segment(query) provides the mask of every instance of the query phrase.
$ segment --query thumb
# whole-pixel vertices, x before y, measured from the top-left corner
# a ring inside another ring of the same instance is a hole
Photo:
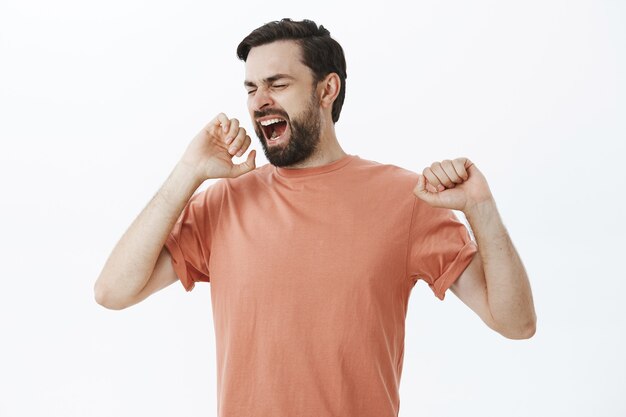
[[[254,149],[249,152],[246,161],[239,164],[235,164],[233,167],[233,171],[234,177],[237,177],[255,169],[256,166],[255,163],[256,150]]]
[[[423,174],[418,174],[418,178],[417,183],[414,189],[413,188],[413,193],[420,199],[431,205],[435,205],[439,200],[440,196],[436,193],[428,191],[426,187],[426,180]]]

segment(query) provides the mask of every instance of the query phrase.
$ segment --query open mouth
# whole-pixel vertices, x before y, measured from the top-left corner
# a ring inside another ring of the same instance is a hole
[[[283,135],[287,129],[287,123],[284,119],[278,118],[274,118],[260,122],[264,135],[267,141],[275,141]]]

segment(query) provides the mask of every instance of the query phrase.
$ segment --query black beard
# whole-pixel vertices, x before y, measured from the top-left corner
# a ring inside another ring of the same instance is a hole
[[[316,151],[320,140],[321,123],[315,95],[314,94],[309,104],[302,114],[292,120],[288,116],[285,112],[267,110],[263,112],[256,112],[255,117],[261,117],[271,114],[277,114],[282,116],[288,123],[291,135],[288,141],[285,145],[279,145],[269,148],[263,133],[258,123],[254,124],[256,133],[260,140],[266,157],[271,164],[278,167],[285,167],[293,165],[306,160]]]

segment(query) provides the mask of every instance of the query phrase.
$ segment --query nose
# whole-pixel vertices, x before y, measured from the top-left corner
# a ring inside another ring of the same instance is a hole
[[[257,111],[261,110],[265,107],[273,105],[273,101],[270,94],[269,89],[262,87],[258,87],[254,93],[252,99],[252,106],[253,110]]]

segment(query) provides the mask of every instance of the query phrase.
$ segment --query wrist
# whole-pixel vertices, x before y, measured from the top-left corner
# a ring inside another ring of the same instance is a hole
[[[464,214],[469,221],[476,221],[492,219],[498,216],[498,212],[495,201],[492,197],[488,199],[477,203],[473,203],[469,205],[463,211]]]
[[[179,177],[185,180],[193,183],[198,186],[202,184],[206,178],[202,178],[196,165],[186,161],[180,160],[176,165],[174,169],[177,172]]]

